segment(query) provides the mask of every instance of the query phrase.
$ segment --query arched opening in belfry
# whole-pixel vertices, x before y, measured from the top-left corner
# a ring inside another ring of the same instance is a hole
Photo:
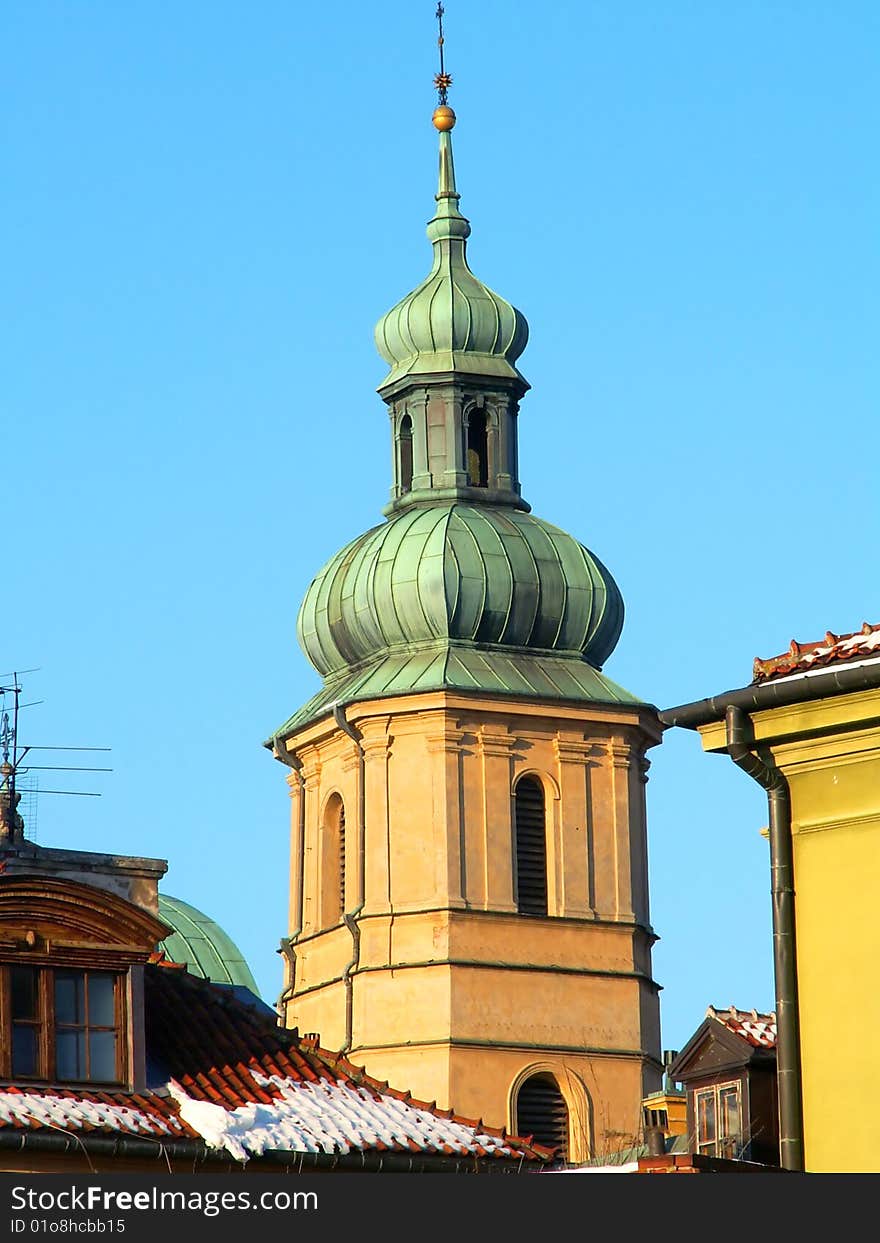
[[[521,914],[547,916],[546,837],[544,789],[535,777],[523,777],[516,785],[514,793],[515,827],[515,890],[517,909]]]
[[[569,1126],[569,1115],[567,1105],[554,1076],[548,1073],[540,1073],[531,1076],[523,1082],[517,1095],[515,1129],[518,1136],[523,1137],[532,1136],[534,1141],[557,1150],[557,1159],[565,1160],[568,1156]]]
[[[398,437],[399,484],[401,493],[407,493],[412,489],[413,469],[413,430],[411,417],[406,413],[400,421]]]
[[[346,867],[345,844],[345,806],[340,794],[333,794],[328,801],[325,810],[322,829],[321,872],[321,926],[330,927],[341,922],[345,907],[345,877]]]
[[[475,487],[488,487],[488,437],[486,411],[475,409],[470,414],[467,425],[467,451],[466,456],[468,484]]]

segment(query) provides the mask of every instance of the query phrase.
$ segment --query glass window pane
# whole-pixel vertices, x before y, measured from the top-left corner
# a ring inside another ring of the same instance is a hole
[[[21,1025],[13,1025],[13,1045],[12,1068],[13,1076],[33,1076],[37,1074],[38,1068],[38,1029],[33,1027]]]
[[[697,1110],[697,1122],[698,1140],[700,1144],[714,1142],[716,1135],[716,1117],[714,1091],[698,1093],[696,1098]]]
[[[82,972],[58,971],[55,977],[55,1024],[84,1024],[84,976]]]
[[[115,1022],[114,987],[115,978],[111,973],[88,973],[88,1020],[89,1026],[114,1026]]]
[[[85,1033],[81,1031],[56,1031],[56,1075],[59,1080],[82,1080],[86,1078],[85,1050]]]
[[[117,1080],[116,1057],[116,1034],[112,1032],[89,1032],[89,1056],[90,1060],[89,1077],[90,1081],[111,1082]]]
[[[725,1137],[741,1140],[741,1129],[740,1114],[737,1089],[734,1087],[722,1089],[719,1094],[720,1102],[720,1117],[722,1133]]]
[[[26,967],[13,967],[11,973],[11,993],[12,1019],[35,1019],[37,1015],[37,969]]]

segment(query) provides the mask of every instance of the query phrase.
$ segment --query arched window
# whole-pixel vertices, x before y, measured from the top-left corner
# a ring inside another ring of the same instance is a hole
[[[535,1142],[557,1149],[557,1159],[568,1159],[569,1122],[568,1110],[563,1096],[554,1077],[547,1072],[531,1076],[525,1080],[518,1092],[516,1104],[516,1134],[521,1137],[532,1136]]]
[[[517,909],[521,914],[547,916],[545,802],[542,784],[534,777],[524,777],[516,784],[514,801],[515,809],[515,833],[516,855],[515,885]]]
[[[327,802],[322,830],[321,873],[321,923],[323,927],[333,926],[341,921],[345,908],[345,811],[343,799],[336,793]]]
[[[488,443],[486,412],[475,408],[470,414],[467,425],[467,450],[466,459],[467,463],[468,485],[476,487],[488,487]]]
[[[412,489],[413,467],[413,433],[411,417],[407,413],[400,421],[398,437],[399,453],[399,483],[401,493],[407,493]]]

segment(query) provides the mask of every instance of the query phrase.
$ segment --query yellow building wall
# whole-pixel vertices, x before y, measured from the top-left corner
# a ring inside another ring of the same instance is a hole
[[[877,1049],[880,1026],[880,937],[877,908],[880,885],[880,691],[870,690],[753,714],[756,740],[769,739],[774,759],[787,777],[791,791],[797,963],[800,1020],[805,1166],[811,1172],[880,1172],[880,1153],[872,1108],[877,1070]],[[723,725],[702,731],[705,749],[721,750]]]
[[[324,1047],[341,1049],[350,1033],[349,1057],[376,1078],[491,1125],[516,1129],[516,1087],[529,1073],[553,1072],[570,1109],[572,1159],[619,1148],[639,1133],[641,1097],[660,1083],[659,1007],[652,975],[645,812],[646,750],[660,739],[654,711],[640,706],[563,707],[436,694],[348,706],[346,716],[362,735],[364,822],[360,842],[360,758],[357,746],[330,718],[288,740],[292,802],[290,917],[286,1023],[319,1034]],[[521,916],[515,903],[513,789],[518,778],[528,774],[539,779],[545,794],[548,918]],[[345,803],[346,911],[357,915],[358,949],[349,920],[323,927],[319,900],[328,853],[322,846],[326,809],[336,793]],[[351,1007],[351,1032],[346,1031],[346,1003]]]

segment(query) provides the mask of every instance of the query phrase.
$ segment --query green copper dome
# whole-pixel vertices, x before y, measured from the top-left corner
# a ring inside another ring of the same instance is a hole
[[[570,535],[530,514],[515,509],[450,503],[412,508],[360,536],[337,554],[312,582],[299,613],[299,641],[311,662],[325,678],[397,647],[444,640],[575,655],[599,668],[616,644],[623,624],[623,599],[608,569]]]
[[[440,134],[440,168],[437,213],[426,228],[434,250],[433,266],[427,278],[379,321],[375,330],[376,348],[391,368],[379,391],[407,377],[449,372],[518,380],[524,389],[529,387],[514,365],[528,342],[528,325],[523,314],[477,279],[469,268],[466,256],[466,240],[471,231],[469,221],[458,211],[450,132]]]
[[[520,312],[480,282],[469,269],[464,248],[471,227],[458,210],[450,132],[455,114],[442,104],[433,117],[440,134],[440,173],[436,215],[427,228],[435,259],[429,277],[378,322],[375,342],[391,370],[378,388],[391,415],[392,485],[386,521],[356,538],[332,558],[311,583],[298,616],[299,645],[323,678],[323,687],[272,735],[269,748],[341,705],[418,693],[443,692],[524,698],[543,703],[637,703],[641,701],[601,672],[621,633],[624,613],[622,595],[608,569],[576,539],[532,514],[520,493],[518,450],[519,401],[529,386],[514,365],[527,344],[528,326]]]
[[[160,945],[170,961],[185,964],[191,973],[214,982],[245,987],[259,998],[259,991],[247,963],[237,946],[218,924],[196,908],[179,899],[159,893],[159,917],[174,930]]]

